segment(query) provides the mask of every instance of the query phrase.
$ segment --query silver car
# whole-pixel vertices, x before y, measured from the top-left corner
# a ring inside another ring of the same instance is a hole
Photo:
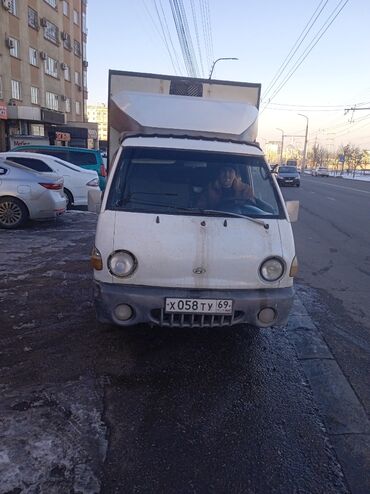
[[[66,206],[66,200],[63,191],[63,178],[59,177],[56,173],[39,173],[0,157],[0,228],[14,229],[23,226],[29,219],[33,220],[42,219],[51,219],[65,212]]]

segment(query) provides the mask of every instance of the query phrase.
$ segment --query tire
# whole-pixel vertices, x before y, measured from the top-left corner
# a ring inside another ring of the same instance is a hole
[[[63,190],[65,198],[66,198],[66,208],[67,210],[71,209],[72,206],[74,202],[74,199],[72,194],[69,190],[64,188]]]
[[[10,229],[14,229],[22,227],[29,219],[29,213],[27,208],[24,203],[20,200],[14,197],[2,197],[0,200],[0,228]]]
[[[300,184],[296,184],[296,187],[300,187]]]

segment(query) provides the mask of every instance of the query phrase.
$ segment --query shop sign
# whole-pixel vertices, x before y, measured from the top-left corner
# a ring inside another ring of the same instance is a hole
[[[7,106],[1,105],[0,106],[0,119],[4,119],[4,120],[8,118],[7,113]]]
[[[96,129],[88,129],[88,138],[93,139],[97,139],[98,137],[98,133]]]
[[[68,142],[71,140],[71,136],[70,133],[66,132],[57,131],[55,134],[55,140],[59,141]]]

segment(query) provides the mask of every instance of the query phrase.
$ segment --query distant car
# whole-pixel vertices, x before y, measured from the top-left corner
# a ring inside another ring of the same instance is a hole
[[[279,166],[276,177],[279,185],[282,186],[286,185],[289,186],[295,186],[299,187],[300,185],[300,175],[296,167],[294,166]]]
[[[97,172],[92,170],[87,170],[58,158],[52,156],[36,153],[12,151],[0,154],[10,160],[33,170],[44,173],[49,173],[53,171],[64,178],[64,193],[66,197],[67,205],[68,210],[72,205],[79,206],[83,206],[87,205],[88,190],[99,188],[99,178]]]
[[[329,177],[330,176],[329,171],[330,170],[326,167],[318,167],[318,168],[313,170],[312,173],[313,176]]]
[[[48,219],[52,219],[64,213],[66,206],[66,201],[63,191],[63,178],[58,176],[56,172],[46,173],[39,173],[0,157],[0,228],[13,229],[21,227],[29,220]]]

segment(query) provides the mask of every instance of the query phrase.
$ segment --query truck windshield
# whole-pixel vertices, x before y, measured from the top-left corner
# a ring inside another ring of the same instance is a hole
[[[269,169],[262,157],[196,151],[150,148],[125,148],[114,174],[107,202],[107,209],[154,213],[215,215],[215,210],[221,214],[234,213],[255,218],[284,218],[284,212]]]

